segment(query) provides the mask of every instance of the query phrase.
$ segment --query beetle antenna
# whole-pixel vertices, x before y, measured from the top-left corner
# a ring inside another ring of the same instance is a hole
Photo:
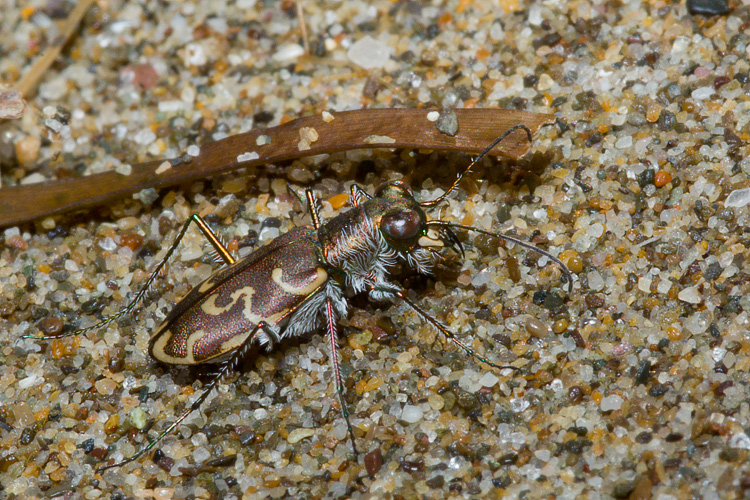
[[[554,256],[547,251],[537,247],[532,244],[510,236],[499,233],[491,232],[474,227],[460,224],[437,220],[427,222],[428,227],[437,227],[439,231],[443,231],[449,228],[461,229],[499,238],[538,253],[550,259],[559,266],[568,284],[569,293],[572,293],[573,287],[573,283],[572,274],[566,265],[558,258]]]
[[[526,125],[520,124],[514,126],[507,130],[497,138],[474,159],[470,163],[462,173],[458,177],[448,190],[440,196],[430,201],[420,202],[419,205],[425,207],[430,207],[434,206],[445,199],[453,190],[455,190],[460,182],[469,171],[473,168],[475,164],[488,154],[493,148],[508,137],[509,135],[518,130],[524,130],[530,143],[532,142],[532,134],[530,129]]]
[[[20,337],[24,339],[46,340],[55,340],[83,334],[103,327],[132,312],[144,298],[157,278],[185,235],[191,222],[195,222],[213,247],[212,258],[227,265],[233,264],[235,260],[220,238],[213,232],[205,221],[198,214],[193,214],[186,222],[172,245],[168,249],[165,257],[161,260],[152,273],[130,303],[117,313],[102,320],[94,325],[73,331],[56,335],[45,336],[28,334]]]

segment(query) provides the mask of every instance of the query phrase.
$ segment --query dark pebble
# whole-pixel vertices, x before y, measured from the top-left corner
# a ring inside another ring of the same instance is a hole
[[[535,292],[532,299],[535,304],[540,306],[543,305],[545,300],[547,296],[548,295],[546,291],[539,291]]]
[[[726,462],[733,462],[737,461],[739,457],[739,453],[737,449],[733,448],[726,448],[719,453],[720,459]]]
[[[383,464],[383,459],[381,450],[378,448],[366,454],[364,458],[365,467],[369,475],[371,476],[375,475],[379,471]]]
[[[93,438],[91,438],[84,441],[80,444],[77,447],[81,449],[87,454],[91,453],[95,446],[95,442]]]
[[[569,452],[573,454],[579,455],[583,452],[584,448],[592,445],[592,441],[585,439],[574,439],[564,444],[564,449]]]
[[[474,243],[475,247],[484,255],[496,255],[500,244],[500,239],[493,236],[481,234],[481,235],[475,238]]]
[[[509,349],[511,346],[511,340],[510,336],[502,334],[495,334],[497,335],[493,335],[493,339],[500,344]]]
[[[376,325],[380,328],[390,337],[397,335],[398,332],[396,327],[391,318],[387,316],[380,316],[376,321]]]
[[[665,132],[673,129],[676,123],[676,118],[674,114],[663,109],[656,123],[659,130]]]
[[[713,15],[718,15],[725,14],[729,11],[728,0],[687,0],[686,4],[689,12],[692,14]]]
[[[577,403],[581,401],[583,397],[583,393],[582,389],[578,386],[573,386],[569,388],[569,400],[573,403]]]
[[[510,207],[506,204],[502,204],[498,209],[496,215],[497,221],[500,223],[505,222],[510,219]]]
[[[543,306],[548,309],[551,310],[557,309],[559,307],[563,304],[563,299],[556,293],[552,292],[547,294],[546,298],[544,299]]]
[[[81,312],[84,314],[90,314],[102,309],[104,305],[99,300],[95,299],[91,299],[81,304]]]
[[[670,433],[665,437],[665,441],[668,442],[676,442],[680,441],[685,437],[680,433]]]
[[[42,333],[47,336],[52,336],[60,334],[63,328],[63,322],[60,318],[52,317],[46,317],[39,322],[37,326]]]
[[[266,228],[280,228],[281,226],[281,219],[277,217],[268,217],[262,222],[261,227],[261,229]]]
[[[256,433],[252,432],[253,431],[249,431],[241,434],[239,439],[242,446],[248,446],[252,445],[255,441],[257,436]]]
[[[210,460],[206,462],[206,466],[213,467],[226,467],[234,465],[237,459],[237,454],[232,454],[234,455],[229,455]]]
[[[577,348],[585,348],[586,346],[585,340],[582,337],[578,329],[574,329],[570,334],[571,338],[573,339],[576,344]]]
[[[635,484],[629,481],[625,481],[616,483],[613,489],[613,493],[612,493],[615,498],[622,499],[628,498],[630,496],[631,492],[635,490]]]
[[[589,294],[585,296],[585,301],[589,309],[594,310],[592,309],[597,309],[603,306],[605,301],[604,297],[600,295],[596,294]]]
[[[649,390],[649,395],[653,397],[659,397],[665,394],[669,389],[670,388],[666,385],[662,384],[654,384]]]
[[[438,475],[426,480],[426,485],[434,489],[441,489],[445,483],[445,479],[442,475]]]
[[[647,360],[643,360],[639,363],[635,378],[636,384],[643,385],[647,383],[650,377],[651,363]]]
[[[509,453],[499,457],[497,461],[499,465],[503,466],[508,465],[515,465],[518,460],[518,454],[514,453]]]
[[[722,266],[717,262],[713,262],[715,263],[710,264],[704,273],[704,276],[706,280],[712,281],[719,277],[722,272]]]
[[[158,467],[165,471],[170,472],[174,465],[174,460],[164,454],[162,457],[154,461]]]
[[[553,108],[559,107],[567,101],[567,97],[563,96],[559,96],[561,97],[556,97],[552,102],[550,106]]]
[[[653,434],[651,432],[647,431],[643,431],[636,436],[635,441],[641,444],[646,444],[650,442],[653,438]]]
[[[401,469],[409,473],[421,472],[424,468],[424,464],[423,460],[419,459],[414,461],[405,460],[401,462]]]
[[[511,478],[507,475],[503,475],[492,480],[492,483],[495,488],[504,488],[510,485],[512,482]]]
[[[718,396],[724,396],[726,390],[733,385],[733,381],[729,380],[727,380],[718,385],[714,390],[714,393]]]
[[[38,430],[36,426],[32,425],[23,429],[20,440],[20,444],[24,446],[32,442],[36,435]]]

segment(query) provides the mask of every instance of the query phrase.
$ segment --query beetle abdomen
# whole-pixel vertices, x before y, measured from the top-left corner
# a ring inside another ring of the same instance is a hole
[[[218,359],[242,345],[260,321],[273,326],[282,324],[297,307],[327,281],[329,275],[319,262],[320,246],[312,228],[295,228],[229,267],[218,272],[190,292],[172,311],[151,339],[150,352],[154,358],[167,364],[198,364]]]

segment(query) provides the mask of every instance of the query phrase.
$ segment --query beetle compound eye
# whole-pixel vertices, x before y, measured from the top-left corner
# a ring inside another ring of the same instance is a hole
[[[400,212],[382,217],[380,227],[386,236],[396,239],[409,239],[415,237],[420,231],[422,222],[419,214],[413,210],[405,210]]]

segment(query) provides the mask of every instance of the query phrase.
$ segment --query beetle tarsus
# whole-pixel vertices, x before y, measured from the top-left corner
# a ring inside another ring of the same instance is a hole
[[[239,348],[235,350],[230,358],[226,360],[214,374],[211,380],[198,398],[181,415],[146,446],[142,448],[132,456],[121,461],[98,468],[97,472],[101,473],[105,470],[120,467],[136,460],[151,450],[165,437],[177,428],[190,414],[199,409],[209,396],[211,392],[215,389],[228,373],[235,370],[246,354],[248,347],[256,340],[256,336],[259,331],[264,329],[267,325],[265,322],[260,322],[253,331]]]

